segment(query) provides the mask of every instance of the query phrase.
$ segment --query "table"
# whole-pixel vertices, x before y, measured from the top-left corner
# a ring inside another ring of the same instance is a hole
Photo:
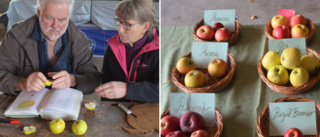
[[[220,137],[231,137],[235,136],[240,137],[253,137],[257,136],[256,127],[256,120],[263,108],[268,105],[268,103],[280,98],[289,96],[287,95],[283,95],[273,91],[261,80],[257,70],[257,65],[262,56],[267,52],[267,39],[264,33],[265,24],[259,24],[257,25],[242,25],[238,39],[233,45],[229,46],[229,52],[234,56],[236,63],[236,69],[232,80],[226,88],[216,93],[216,106],[221,112],[223,119],[223,131]],[[161,114],[168,109],[169,103],[169,93],[184,93],[184,91],[178,88],[171,80],[171,72],[173,67],[179,59],[191,51],[192,42],[196,42],[192,35],[193,26],[162,26],[161,31],[161,103],[160,112]],[[319,103],[320,101],[320,83],[318,82],[313,88],[306,92],[295,96],[308,98]],[[315,24],[316,29],[312,39],[306,46],[320,53],[320,31],[319,33],[320,24]]]
[[[119,107],[111,106],[112,102],[104,101],[97,101],[97,108],[93,111],[88,111],[82,104],[81,108],[80,115],[78,119],[86,121],[88,127],[87,131],[83,136],[92,137],[96,136],[97,137],[124,137],[135,136],[131,135],[122,129],[122,127],[126,127],[131,128],[130,126],[126,121],[126,113],[121,109]],[[34,125],[37,129],[36,133],[31,134],[28,136],[44,137],[49,136],[53,136],[49,128],[50,120],[45,120],[33,118],[28,118],[24,119],[19,119],[21,123],[16,125],[0,123],[0,136],[26,136],[21,132],[24,126]],[[0,95],[0,114],[2,115],[7,107],[12,103],[15,98],[15,96]],[[64,131],[60,134],[54,136],[77,136],[72,133],[71,128],[73,121],[66,121],[66,127]],[[156,129],[152,134],[148,136],[152,137],[159,137],[159,133]],[[126,107],[131,108],[135,103],[123,103]]]

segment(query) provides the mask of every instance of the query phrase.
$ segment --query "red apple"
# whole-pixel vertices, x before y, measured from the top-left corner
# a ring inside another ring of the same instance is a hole
[[[215,33],[218,29],[223,28],[224,28],[224,25],[222,23],[218,22],[216,22],[215,24],[214,22],[213,28]]]
[[[284,137],[303,137],[303,134],[301,130],[297,128],[291,128],[289,129],[285,132]]]
[[[194,70],[196,69],[196,65],[192,59],[191,58],[187,58],[186,57],[179,59],[179,60],[176,65],[176,69],[177,67],[178,72],[184,75],[188,73],[189,71]]]
[[[189,111],[191,112],[187,112],[181,116],[180,121],[180,125],[181,131],[186,132],[184,133],[190,134],[195,131],[200,129],[204,129],[205,125],[205,121],[202,115],[196,112]]]
[[[165,137],[188,137],[187,134],[181,131],[176,131],[168,133]]]
[[[274,28],[280,25],[287,25],[287,20],[284,16],[280,15],[277,15],[273,17],[271,21],[271,25],[273,29]]]
[[[218,42],[222,41],[226,41],[231,35],[231,31],[226,28],[221,28],[217,30],[215,34],[215,38]]]
[[[309,33],[309,28],[308,30],[307,26],[300,24],[296,25],[291,29],[291,34],[292,38],[299,38],[306,37]]]
[[[291,36],[290,37],[291,33],[290,28],[285,25],[280,25],[278,26],[273,29],[272,36],[276,39],[290,38]]]
[[[209,40],[208,41],[213,39],[214,37],[215,32],[213,28],[211,26],[207,25],[205,25],[201,26],[201,27],[197,29],[196,35],[201,39],[205,40]]]
[[[169,133],[175,131],[179,129],[179,119],[177,117],[170,115],[168,115],[164,117],[161,120],[161,134],[162,136],[166,136]]]
[[[206,79],[204,73],[198,70],[193,70],[189,72],[185,75],[184,83],[185,81],[185,86],[191,88],[199,88],[204,86],[206,81]]]
[[[307,20],[306,19],[303,15],[295,15],[291,17],[290,22],[290,26],[291,28],[298,24],[306,25],[307,24]]]
[[[199,130],[192,132],[192,133],[190,137],[209,137],[209,133],[207,131],[203,130]]]
[[[219,58],[216,58],[209,62],[208,67],[208,72],[211,76],[216,77],[220,77],[225,75],[228,69],[228,67],[227,63],[223,60]]]

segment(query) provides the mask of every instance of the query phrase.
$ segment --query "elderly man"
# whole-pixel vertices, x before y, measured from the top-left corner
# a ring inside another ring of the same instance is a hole
[[[87,38],[73,23],[69,21],[72,12],[74,0],[38,0],[37,5],[37,14],[24,21],[14,25],[6,35],[0,47],[0,91],[15,94],[15,91],[39,91],[45,87],[44,81],[52,80],[52,88],[74,88],[79,90],[86,94],[94,92],[94,88],[98,86],[100,82],[99,73],[93,61],[93,55]]]

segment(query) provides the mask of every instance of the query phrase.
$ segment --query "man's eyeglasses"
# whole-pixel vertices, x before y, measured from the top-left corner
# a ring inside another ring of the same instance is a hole
[[[130,29],[133,25],[140,24],[138,23],[132,24],[125,22],[122,21],[117,18],[119,17],[114,17],[114,20],[117,25],[120,25],[121,24],[125,30],[130,30]]]

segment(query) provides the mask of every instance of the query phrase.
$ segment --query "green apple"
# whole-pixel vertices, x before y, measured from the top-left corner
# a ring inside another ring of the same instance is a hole
[[[32,133],[36,132],[36,127],[34,126],[24,126],[23,131],[23,133],[27,135]]]
[[[83,135],[87,130],[87,125],[85,121],[83,120],[77,120],[73,123],[72,128],[72,132],[76,135]]]
[[[301,55],[299,49],[298,49],[294,47],[288,47],[290,48],[286,48],[282,53],[280,58],[281,62],[281,65],[288,69],[293,69],[300,66],[301,62]]]
[[[271,82],[278,85],[284,85],[288,83],[289,79],[289,75],[287,69],[281,65],[278,65],[271,67],[267,73],[267,79]]]
[[[281,63],[280,61],[280,57],[278,53],[274,51],[268,51],[264,56],[262,60],[262,65],[267,71],[272,67],[276,65],[280,65]]]
[[[293,69],[291,73],[290,74],[290,80],[291,84],[295,87],[301,86],[305,84],[309,81],[309,76],[308,72],[305,68],[301,67]]]
[[[185,81],[185,85],[186,87],[195,88],[203,87],[205,84],[205,80],[206,82],[205,76],[201,71],[197,70],[193,70],[189,72],[185,75],[184,83]]]
[[[51,121],[49,125],[50,129],[53,134],[59,134],[63,132],[65,128],[65,124],[64,120],[60,118],[58,118],[51,120]]]
[[[94,110],[96,108],[96,104],[93,102],[89,102],[85,103],[85,108],[89,110]]]
[[[307,70],[310,75],[314,75],[318,73],[320,68],[320,63],[318,57],[313,54],[310,54],[302,56],[301,61],[301,66]]]

